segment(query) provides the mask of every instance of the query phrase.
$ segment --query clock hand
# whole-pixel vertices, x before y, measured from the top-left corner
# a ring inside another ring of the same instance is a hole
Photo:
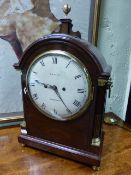
[[[58,90],[57,85],[56,87],[54,84],[53,89],[62,102],[66,108],[69,113],[72,113],[66,105],[63,100]]]
[[[53,85],[46,84],[39,81],[40,80],[35,80],[37,83],[42,85],[46,88],[50,88],[50,89],[54,90],[54,91],[59,98],[62,102],[66,108],[69,113],[72,113],[66,105],[63,100],[58,91],[58,90],[57,86]]]
[[[55,88],[51,85],[43,83],[37,80],[34,81],[37,82],[37,83],[42,85],[46,88],[54,89],[52,88]]]

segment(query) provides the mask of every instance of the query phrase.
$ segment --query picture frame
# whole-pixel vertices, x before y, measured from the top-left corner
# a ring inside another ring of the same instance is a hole
[[[91,7],[90,14],[90,22],[88,31],[89,33],[88,41],[89,41],[96,46],[97,46],[98,34],[99,24],[100,14],[101,4],[101,0],[91,0],[91,5],[90,9]]]
[[[89,27],[87,30],[88,34],[88,41],[92,43],[96,46],[97,46],[98,32],[99,24],[100,10],[101,4],[101,0],[91,0],[90,5]],[[0,127],[8,127],[13,125],[17,125],[21,123],[23,120],[23,113],[22,111],[18,112],[20,111],[17,112],[3,113],[0,112]]]

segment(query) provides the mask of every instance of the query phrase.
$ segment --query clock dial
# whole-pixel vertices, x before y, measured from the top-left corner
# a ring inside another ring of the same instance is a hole
[[[47,116],[54,119],[59,120],[68,120],[77,117],[83,111],[87,108],[90,98],[90,88],[91,84],[89,75],[83,64],[74,56],[63,51],[54,50],[52,51],[46,52],[36,58],[30,66],[27,75],[27,83],[29,95],[31,100],[38,109]]]

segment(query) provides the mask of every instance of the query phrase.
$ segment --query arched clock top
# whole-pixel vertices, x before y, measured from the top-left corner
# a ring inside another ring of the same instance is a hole
[[[48,35],[41,38],[28,47],[23,54],[20,61],[19,62],[16,66],[15,68],[20,70],[26,72],[26,71],[33,60],[39,55],[50,50],[61,50],[70,53],[80,59],[83,63],[88,69],[90,73],[91,71],[94,75],[101,76],[109,76],[109,73],[111,69],[110,66],[108,66],[104,58],[100,53],[97,48],[88,42],[85,41],[79,38],[64,34],[50,34],[52,35]]]

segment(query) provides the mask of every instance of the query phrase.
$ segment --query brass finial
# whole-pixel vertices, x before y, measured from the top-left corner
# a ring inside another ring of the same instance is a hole
[[[65,4],[63,8],[63,12],[65,13],[66,17],[71,10],[71,6],[67,4]]]

